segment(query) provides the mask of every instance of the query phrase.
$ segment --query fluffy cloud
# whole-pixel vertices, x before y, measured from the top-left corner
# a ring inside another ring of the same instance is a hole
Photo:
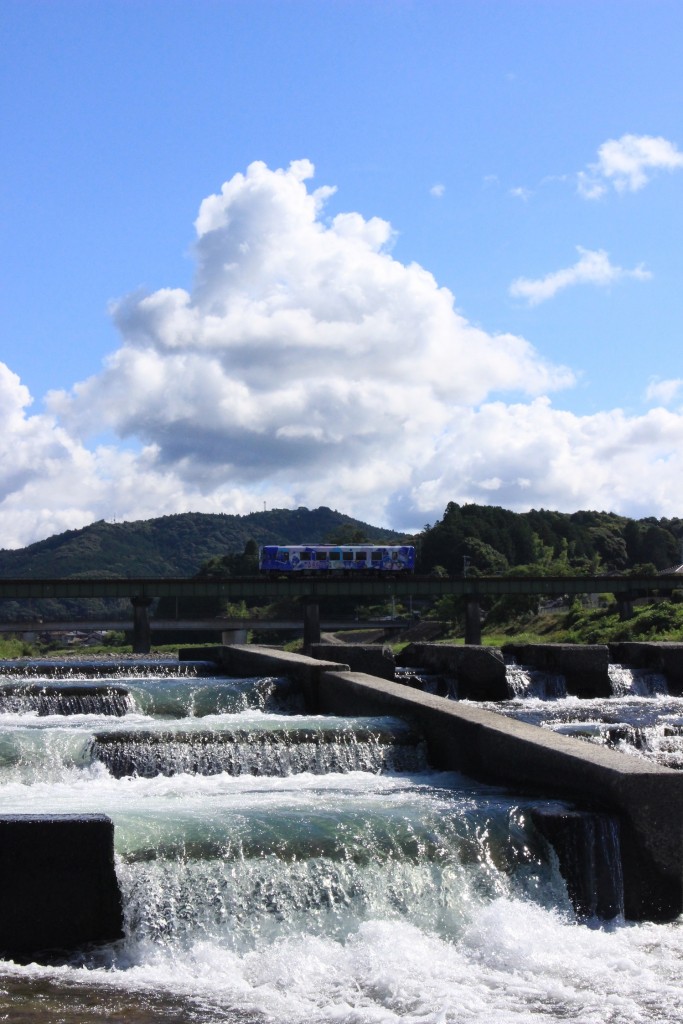
[[[599,147],[598,160],[578,175],[578,191],[584,198],[595,199],[603,196],[611,183],[618,192],[637,191],[647,184],[653,172],[660,170],[672,171],[683,167],[683,154],[679,152],[675,144],[662,137],[627,134],[620,138],[608,140]]]
[[[607,253],[603,250],[591,251],[578,246],[579,259],[573,266],[553,272],[540,279],[517,278],[511,285],[509,291],[512,296],[526,299],[531,307],[553,297],[558,291],[580,284],[591,284],[605,287],[626,278],[641,280],[649,279],[652,275],[640,265],[630,271],[611,264]]]
[[[540,398],[526,404],[489,403],[462,416],[423,468],[422,479],[401,499],[402,513],[423,522],[434,509],[442,509],[449,500],[494,504],[520,510],[536,507],[570,510],[593,508],[621,511],[631,515],[680,515],[683,487],[679,482],[683,467],[683,417],[658,408],[640,417],[627,417],[620,409],[583,417],[553,408],[548,398]]]
[[[664,405],[668,405],[678,397],[683,387],[683,380],[679,378],[662,380],[657,378],[653,378],[648,385],[645,396],[647,401],[654,402],[658,402]]]
[[[404,266],[390,255],[392,232],[387,222],[346,212],[325,223],[321,214],[330,189],[306,190],[311,165],[301,160],[283,172],[255,163],[202,203],[196,223],[197,272],[192,292],[170,288],[125,299],[113,311],[123,342],[98,375],[50,397],[50,409],[76,437],[107,429],[124,438],[138,438],[153,453],[157,470],[175,473],[188,487],[210,495],[228,479],[237,487],[267,486],[304,503],[313,492],[353,505],[360,494],[380,494],[409,480],[437,439],[449,430],[456,409],[479,403],[493,392],[508,391],[540,394],[573,382],[569,370],[546,363],[524,339],[507,334],[492,336],[468,323],[454,308],[453,296],[419,265]]]
[[[3,546],[14,546],[101,518],[136,519],[189,510],[244,513],[267,506],[328,505],[378,524],[411,529],[440,514],[448,500],[494,502],[514,509],[601,507],[634,514],[679,514],[683,498],[683,417],[660,408],[633,419],[618,410],[584,418],[554,408],[547,394],[573,384],[572,371],[547,363],[525,339],[508,334],[493,335],[469,323],[455,308],[452,294],[418,264],[404,265],[391,255],[392,229],[384,220],[348,213],[326,216],[330,188],[307,189],[313,166],[302,160],[281,171],[256,162],[202,202],[196,224],[196,276],[190,291],[174,288],[126,297],[112,311],[122,341],[97,374],[47,398],[47,413],[31,414],[29,393],[12,372],[0,364],[0,524]],[[580,253],[585,280],[645,274],[611,267],[605,254]],[[97,445],[102,435],[119,441]]]
[[[91,450],[67,431],[51,415],[27,415],[31,398],[17,376],[0,362],[0,543],[3,548],[17,547],[66,530],[80,527],[102,518],[144,519],[200,507],[206,511],[222,512],[228,507],[235,512],[247,512],[254,509],[254,494],[224,482],[206,496],[194,491],[176,474],[159,468],[156,450],[152,447],[134,451],[103,445]]]

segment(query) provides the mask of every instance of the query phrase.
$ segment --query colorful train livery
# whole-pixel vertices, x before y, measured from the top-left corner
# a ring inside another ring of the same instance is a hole
[[[413,572],[415,567],[415,548],[407,545],[393,546],[366,544],[351,545],[264,545],[259,552],[259,569],[265,573],[364,573]]]

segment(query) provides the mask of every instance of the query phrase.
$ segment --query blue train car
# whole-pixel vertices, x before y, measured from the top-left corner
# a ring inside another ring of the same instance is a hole
[[[352,545],[266,545],[259,550],[259,569],[266,573],[360,573],[413,572],[415,567],[415,548],[409,545],[393,546],[370,544]]]

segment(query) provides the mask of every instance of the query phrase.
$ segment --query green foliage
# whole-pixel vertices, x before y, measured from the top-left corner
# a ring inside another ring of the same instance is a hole
[[[38,649],[36,645],[25,641],[18,637],[9,636],[0,638],[0,659],[10,659],[30,657],[34,656],[38,653]]]
[[[357,527],[350,524],[344,524],[332,530],[322,541],[323,544],[338,545],[351,545],[372,543],[371,539],[367,534],[366,529]]]
[[[249,618],[250,614],[245,601],[244,600],[235,603],[229,602],[227,603],[224,609],[224,614],[228,619],[237,620],[244,620]]]
[[[123,647],[126,643],[126,635],[124,631],[113,631],[113,630],[106,633],[103,638],[103,645],[107,647]]]
[[[465,605],[465,599],[452,595],[446,595],[436,600],[425,617],[449,623],[452,630],[464,630]]]
[[[628,570],[627,575],[637,577],[646,577],[656,575],[657,569],[653,562],[647,562],[645,563],[638,563]]]
[[[681,560],[680,547],[683,536],[683,520],[648,519],[637,521],[605,512],[582,511],[570,514],[544,510],[516,513],[497,507],[449,503],[441,520],[425,528],[419,539],[418,571],[427,573],[442,565],[449,575],[462,575],[467,559],[468,573],[494,575],[509,571],[540,575],[596,574],[600,572],[623,572],[638,566],[640,571],[658,572],[676,564]]]
[[[614,601],[604,607],[594,608],[583,604],[577,598],[565,612],[551,616],[541,615],[527,618],[523,623],[511,620],[506,623],[505,635],[501,637],[501,631],[487,627],[488,641],[495,635],[501,643],[519,639],[519,635],[524,631],[536,636],[539,642],[602,644],[619,641],[654,640],[683,640],[683,605],[669,601],[661,601],[635,606],[633,618],[621,621]]]

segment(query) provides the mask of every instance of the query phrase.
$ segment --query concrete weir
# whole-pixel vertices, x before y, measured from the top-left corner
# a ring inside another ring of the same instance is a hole
[[[581,807],[614,813],[620,825],[625,915],[632,920],[669,920],[683,912],[683,774],[574,738],[562,736],[476,707],[425,694],[403,685],[304,656],[280,653],[272,650],[245,646],[213,649],[212,656],[224,671],[241,675],[270,674],[287,675],[300,686],[311,712],[345,715],[391,714],[401,716],[418,725],[426,738],[430,763],[438,769],[459,771],[486,782],[524,788],[528,792],[571,799]]]
[[[675,642],[617,642],[609,644],[610,657],[613,661],[628,664],[634,668],[647,669],[662,673],[666,676],[669,692],[675,695],[683,695],[683,643]]]
[[[505,662],[500,649],[471,645],[452,645],[433,643],[414,643],[409,645],[398,655],[397,664],[404,666],[418,666],[432,672],[450,676],[456,681],[459,698],[486,701],[505,700],[508,696]]]
[[[103,814],[73,815],[28,815],[0,815],[0,956],[22,962],[36,960],[43,963],[59,960],[87,946],[119,939],[123,934],[121,899],[114,867],[113,822]]]
[[[590,645],[574,644],[543,644],[507,644],[502,649],[505,656],[513,658],[518,663],[549,672],[561,672],[565,678],[568,693],[583,698],[593,698],[610,697],[611,691],[608,671],[610,658],[608,645],[594,644]]]

